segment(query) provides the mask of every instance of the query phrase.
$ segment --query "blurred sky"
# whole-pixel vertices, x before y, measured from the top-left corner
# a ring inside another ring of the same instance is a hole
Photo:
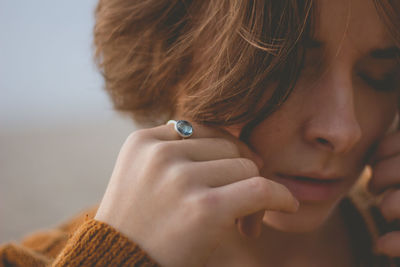
[[[94,8],[96,4],[96,0],[70,0],[66,1],[52,0],[0,0],[0,130],[30,124],[37,126],[43,124],[62,122],[92,120],[110,114],[111,106],[106,95],[102,89],[101,78],[94,65],[92,58],[92,31],[94,20]]]

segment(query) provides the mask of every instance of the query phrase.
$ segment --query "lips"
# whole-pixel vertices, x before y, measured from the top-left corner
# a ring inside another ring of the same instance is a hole
[[[343,188],[344,179],[340,178],[321,176],[319,177],[315,175],[309,176],[299,176],[293,175],[277,174],[274,180],[279,183],[284,184],[299,201],[308,202],[316,202],[327,201],[337,199],[339,195],[343,192]]]

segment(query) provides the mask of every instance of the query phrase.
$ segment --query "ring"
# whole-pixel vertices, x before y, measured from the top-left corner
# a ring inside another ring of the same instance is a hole
[[[182,137],[185,138],[189,138],[193,133],[193,126],[188,121],[182,120],[174,121],[176,120],[170,120],[167,122],[167,126],[169,124],[174,124],[174,128],[177,133]]]

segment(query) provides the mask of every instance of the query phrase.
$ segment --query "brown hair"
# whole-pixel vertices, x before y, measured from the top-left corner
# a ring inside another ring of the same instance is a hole
[[[230,125],[246,123],[242,137],[283,103],[294,87],[302,67],[305,50],[302,45],[302,41],[312,34],[313,13],[315,9],[313,0],[256,0],[248,1],[226,0],[222,1],[200,0],[100,0],[96,12],[96,24],[94,32],[94,40],[96,48],[95,57],[105,79],[105,86],[110,95],[117,110],[128,112],[139,124],[152,125],[163,123],[178,110],[194,121],[210,125]],[[399,25],[394,23],[398,18],[393,0],[374,1],[400,45]],[[260,102],[266,92],[269,96],[267,102]],[[270,93],[265,90],[271,83],[275,84]]]

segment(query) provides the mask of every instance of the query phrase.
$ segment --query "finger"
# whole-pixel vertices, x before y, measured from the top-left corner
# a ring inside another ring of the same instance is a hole
[[[181,156],[189,159],[193,161],[207,161],[223,159],[237,158],[242,157],[247,158],[253,160],[257,164],[258,168],[262,168],[262,164],[257,161],[258,156],[253,152],[244,146],[239,144],[239,146],[230,140],[225,138],[199,138],[197,139],[190,139],[173,141],[169,141],[168,144],[175,147],[172,150],[179,154]]]
[[[152,128],[142,129],[136,131],[145,131],[149,134],[154,138],[160,140],[166,141],[177,140],[182,140],[183,138],[175,131],[174,124],[170,123],[171,124],[165,124],[157,126]],[[193,130],[193,134],[188,138],[198,138],[209,137],[220,136],[222,131],[215,127],[210,127],[190,122],[192,125]]]
[[[369,190],[374,193],[380,193],[387,189],[387,188],[395,186],[400,185],[400,174],[399,170],[400,162],[400,155],[379,162],[372,167],[372,177],[369,183]]]
[[[400,257],[400,231],[396,231],[385,234],[378,239],[375,248],[376,253],[384,254],[390,257]]]
[[[194,122],[190,122],[193,129],[193,133],[188,139],[198,138],[213,137],[229,137],[230,134],[226,131],[217,127],[213,127],[200,124]],[[154,137],[160,140],[182,140],[182,137],[176,132],[174,128],[174,124],[170,123],[147,129],[149,131],[153,134]]]
[[[254,214],[250,215],[249,215],[239,219],[238,224],[238,229],[239,231],[243,236],[255,238],[259,236],[261,233],[262,224],[262,220],[264,216],[264,210],[262,210]]]
[[[392,221],[396,219],[400,219],[400,190],[396,190],[389,192],[385,193],[385,195],[382,200],[379,206],[382,214],[387,221]]]
[[[221,142],[220,146],[226,145],[231,148],[233,147],[223,141],[226,140],[237,146],[236,147],[239,151],[240,156],[252,159],[261,169],[263,165],[263,160],[245,143],[231,134],[227,131],[216,127],[210,127],[202,125],[196,124],[196,130],[193,135],[194,139],[199,138],[213,138],[219,140],[213,140],[216,142]],[[183,141],[190,141],[187,139]],[[227,147],[223,147],[223,149],[225,148]]]
[[[298,210],[299,203],[285,186],[268,179],[261,177],[255,177],[247,179],[221,187],[217,187],[213,189],[216,195],[220,199],[219,203],[221,210],[225,210],[225,213],[228,219],[242,217],[264,210],[270,210],[288,212],[294,212]]]
[[[179,177],[185,176],[188,179],[194,179],[194,173],[198,182],[199,182],[210,187],[217,187],[222,186],[236,182],[253,177],[259,176],[259,172],[258,168],[254,162],[249,159],[245,158],[237,158],[233,159],[223,159],[211,161],[193,162],[186,164],[183,171],[184,173],[179,175]]]
[[[193,134],[190,138],[181,140],[182,138],[174,131],[174,125],[170,124],[168,125],[162,125],[151,129],[147,129],[154,138],[165,141],[175,141],[174,144],[179,144],[178,141],[188,147],[184,151],[192,152],[192,156],[196,153],[200,146],[206,146],[201,150],[206,152],[200,154],[203,155],[212,154],[207,152],[207,148],[210,148],[210,145],[206,145],[207,141],[211,144],[217,145],[218,149],[232,151],[239,151],[239,154],[243,157],[250,158],[261,168],[263,164],[262,159],[246,144],[226,131],[215,127],[210,127],[198,124],[193,124]],[[220,155],[225,151],[221,151],[216,153]],[[216,152],[217,148],[211,151]],[[208,140],[198,140],[203,138]],[[220,158],[222,157],[215,157]]]
[[[392,156],[396,155],[400,153],[400,132],[396,132],[394,133],[389,135],[383,138],[381,142],[378,145],[372,158],[371,157],[371,161],[373,164],[379,161]]]

